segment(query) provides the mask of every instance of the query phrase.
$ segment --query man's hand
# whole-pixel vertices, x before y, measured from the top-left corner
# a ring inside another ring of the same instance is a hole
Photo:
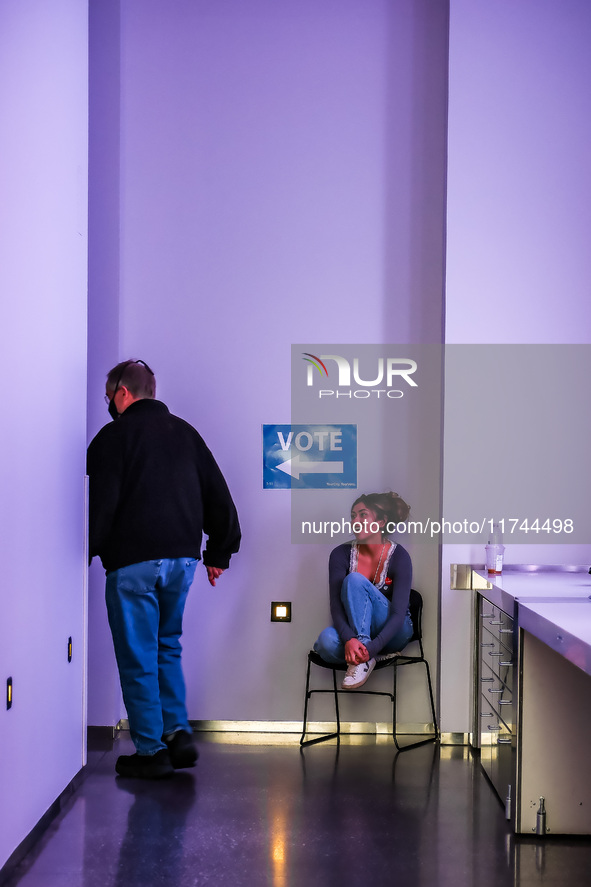
[[[209,582],[212,586],[216,586],[216,580],[221,576],[224,571],[223,569],[209,566],[206,567]]]
[[[351,665],[357,665],[368,661],[370,657],[367,649],[364,644],[354,637],[345,643],[345,658],[347,663]]]

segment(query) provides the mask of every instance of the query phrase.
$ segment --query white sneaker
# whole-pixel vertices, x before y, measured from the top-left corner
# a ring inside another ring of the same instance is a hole
[[[369,661],[356,665],[349,665],[341,685],[341,689],[356,689],[362,686],[368,679],[376,664],[376,659],[372,657]]]

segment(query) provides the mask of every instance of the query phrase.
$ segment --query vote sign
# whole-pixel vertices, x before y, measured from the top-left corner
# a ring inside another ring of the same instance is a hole
[[[357,488],[357,425],[263,425],[263,489],[328,489]]]

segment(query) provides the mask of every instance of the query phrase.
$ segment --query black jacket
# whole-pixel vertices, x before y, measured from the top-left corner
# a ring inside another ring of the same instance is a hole
[[[209,566],[227,568],[232,554],[238,551],[241,537],[237,513],[224,478],[211,453],[196,430],[185,421],[171,414],[164,403],[150,399],[141,399],[131,404],[117,420],[103,427],[89,445],[87,456],[87,471],[90,478],[90,558],[99,555],[106,570],[111,571],[134,563],[161,558],[200,557],[203,531],[209,536],[203,562]]]

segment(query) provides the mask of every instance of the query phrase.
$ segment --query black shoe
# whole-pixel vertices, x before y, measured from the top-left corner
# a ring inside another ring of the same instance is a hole
[[[137,753],[133,755],[123,755],[118,757],[115,768],[119,776],[146,779],[161,779],[170,777],[174,771],[169,754],[167,749],[161,749],[153,755],[141,755]]]
[[[174,769],[188,768],[194,766],[198,756],[198,751],[192,739],[192,735],[183,730],[178,730],[170,740],[164,739],[168,747],[171,764]]]

